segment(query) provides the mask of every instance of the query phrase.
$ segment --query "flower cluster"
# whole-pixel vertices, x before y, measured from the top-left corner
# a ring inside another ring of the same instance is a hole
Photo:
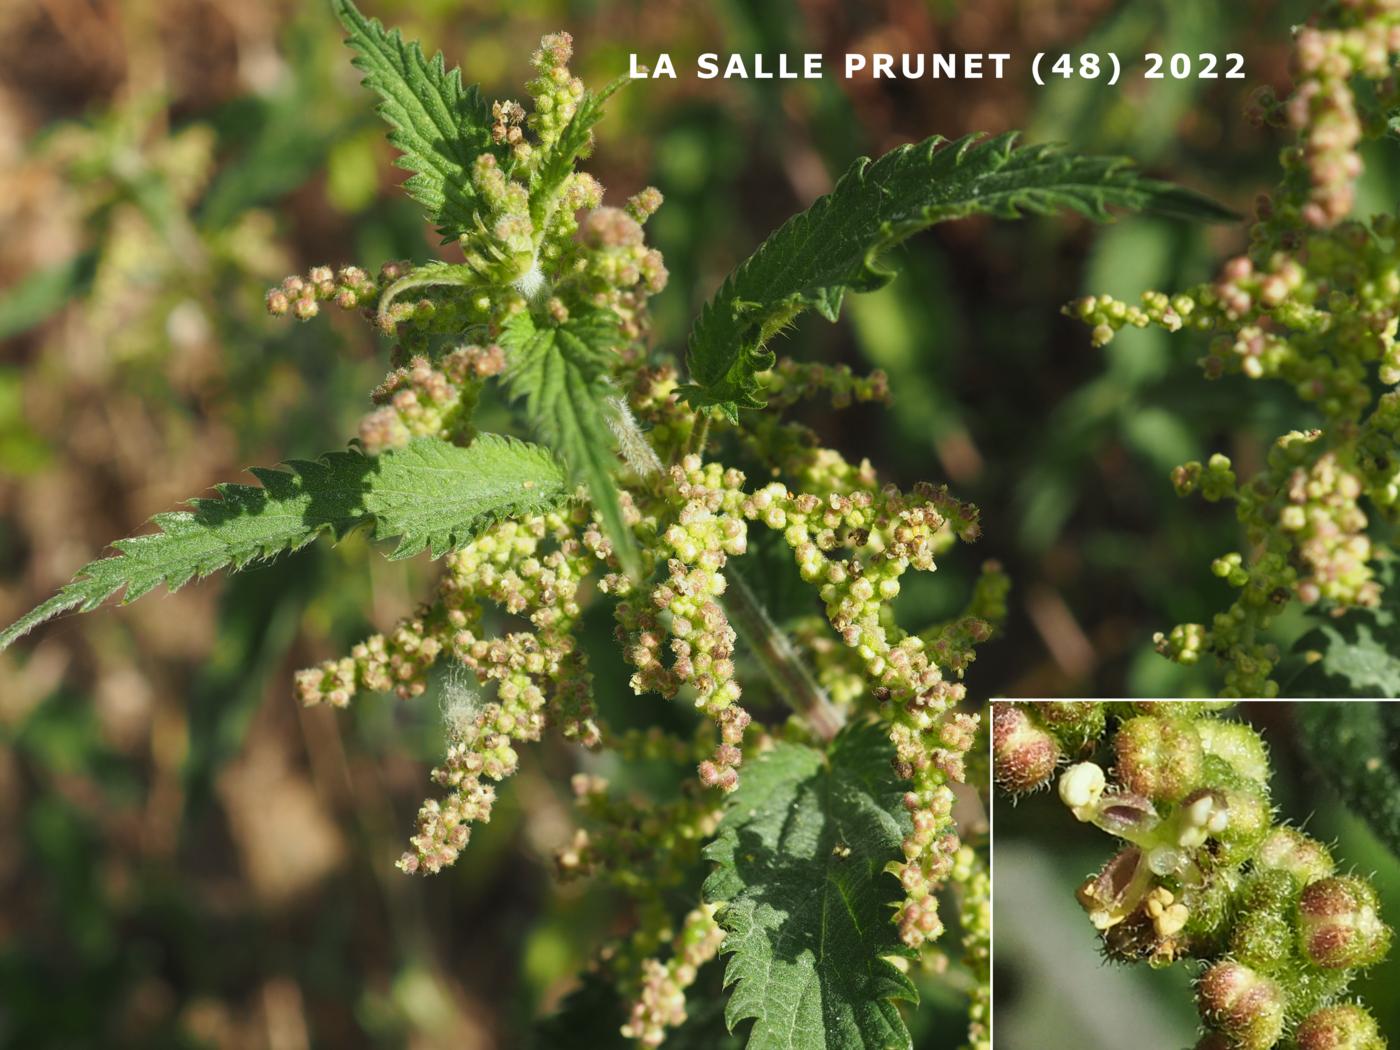
[[[401,869],[435,873],[456,861],[476,824],[490,819],[498,785],[518,769],[521,747],[552,730],[585,748],[684,768],[675,799],[633,801],[589,771],[573,778],[581,824],[555,853],[559,877],[601,879],[630,899],[636,922],[628,937],[599,953],[630,1005],[623,1035],[652,1047],[685,1018],[685,990],[721,942],[715,910],[707,905],[676,915],[676,900],[694,901],[702,845],[715,836],[727,793],[738,787],[745,759],[780,731],[808,743],[830,741],[846,720],[878,718],[888,730],[912,828],[890,869],[905,891],[894,918],[904,943],[917,949],[943,932],[936,895],[950,885],[957,895],[965,952],[979,980],[973,1043],[985,1043],[988,883],[977,853],[959,840],[952,785],[964,781],[981,727],[959,679],[1005,613],[1006,577],[989,563],[963,615],[915,633],[901,628],[892,612],[905,571],[933,571],[936,556],[978,536],[977,510],[931,484],[905,491],[881,482],[868,462],[852,464],[800,425],[769,414],[744,424],[682,403],[675,369],[647,362],[647,300],[665,285],[666,268],[642,229],[662,200],[650,187],[612,208],[591,175],[560,170],[559,150],[579,151],[579,124],[598,102],[568,70],[571,42],[564,34],[546,37],[535,57],[530,106],[507,99],[490,106],[489,146],[475,158],[461,196],[476,213],[457,239],[464,261],[387,266],[374,281],[355,268],[291,278],[267,295],[270,310],[309,319],[326,300],[358,311],[394,342],[389,371],[359,429],[360,447],[372,456],[419,439],[471,444],[479,395],[493,376],[517,382],[518,321],[558,339],[578,314],[617,326],[613,348],[558,346],[561,368],[591,388],[566,395],[596,397],[617,445],[617,505],[611,518],[598,506],[592,477],[563,509],[499,522],[448,555],[435,598],[388,631],[296,676],[301,701],[345,707],[359,691],[391,692],[406,700],[441,690],[447,753],[430,775],[443,794],[423,803]],[[687,701],[702,715],[693,740],[611,729],[596,709],[580,619],[588,601],[610,601],[633,692]],[[778,624],[745,579],[753,524],[763,525],[809,587],[811,615]],[[849,368],[779,362],[768,375],[778,407],[821,394],[837,407],[890,396],[884,375],[856,376]],[[764,727],[748,711],[750,689],[764,712],[775,700],[793,709],[787,722]],[[621,536],[635,545],[635,567],[615,552]]]
[[[345,310],[363,308],[375,302],[382,287],[402,276],[405,266],[399,263],[387,263],[380,269],[378,282],[358,266],[346,266],[334,271],[328,266],[313,266],[305,276],[289,275],[280,285],[269,290],[266,295],[267,310],[275,317],[291,314],[301,321],[310,320],[319,314],[321,302],[331,302]]]
[[[684,684],[692,688],[696,706],[714,720],[720,731],[720,743],[712,757],[699,765],[701,783],[728,791],[737,786],[743,735],[751,717],[738,704],[741,691],[735,678],[734,651],[736,636],[720,600],[729,585],[722,571],[731,555],[742,555],[747,548],[747,530],[739,512],[744,478],[741,472],[689,455],[670,471],[672,522],[661,534],[651,554],[665,564],[668,575],[645,595],[646,609],[620,602],[617,617],[626,658],[638,669],[630,684],[638,694],[653,690],[669,698]],[[664,665],[659,654],[663,633],[670,635],[671,664]]]
[[[579,614],[578,592],[581,581],[596,565],[603,539],[579,512],[569,516],[553,514],[502,523],[450,556],[435,605],[400,624],[389,636],[377,635],[356,646],[351,656],[297,674],[297,688],[303,703],[329,702],[343,707],[355,689],[393,690],[406,699],[426,691],[430,668],[443,656],[456,661],[485,686],[494,686],[496,699],[456,722],[444,763],[432,772],[432,779],[449,793],[444,801],[428,800],[420,810],[417,833],[399,865],[405,870],[435,872],[452,863],[467,842],[470,824],[489,819],[495,789],[486,781],[501,781],[517,770],[516,744],[539,739],[547,717],[570,738],[592,747],[599,743],[587,666],[571,630]],[[488,638],[482,631],[482,599],[503,611],[527,618],[534,629]]]
[[[470,345],[456,348],[442,356],[439,367],[434,367],[425,355],[416,355],[404,366],[393,370],[372,394],[373,401],[381,406],[366,415],[359,426],[359,438],[365,451],[374,454],[391,447],[402,447],[414,436],[431,435],[450,440],[469,440],[471,436],[470,421],[482,381],[503,371],[505,364],[504,354],[498,346],[482,347]]]
[[[991,999],[989,975],[991,960],[992,927],[991,882],[987,866],[971,847],[964,845],[957,851],[949,877],[950,883],[958,890],[959,916],[965,960],[972,970],[976,982],[969,1014],[968,1050],[991,1050],[990,1035]]]
[[[915,828],[904,844],[905,861],[892,867],[907,895],[897,914],[903,940],[915,948],[943,932],[933,889],[947,879],[958,842],[951,818],[953,797],[949,783],[963,780],[963,757],[975,738],[976,720],[953,709],[966,693],[960,683],[946,680],[921,637],[903,633],[888,614],[889,604],[900,592],[900,577],[909,569],[932,571],[935,554],[955,536],[969,542],[978,535],[975,511],[951,498],[945,490],[921,484],[909,495],[892,486],[880,487],[868,462],[854,468],[833,450],[821,449],[793,463],[806,491],[794,492],[781,482],[770,483],[743,501],[742,514],[782,535],[804,580],[817,586],[832,630],[858,657],[888,724],[900,774],[914,782],[904,798]]]
[[[699,967],[716,956],[725,935],[715,918],[715,906],[704,905],[688,913],[672,943],[670,958],[665,961],[649,957],[644,963],[640,988],[621,1033],[625,1037],[637,1040],[644,1047],[655,1047],[663,1044],[668,1028],[678,1027],[686,1021],[685,991],[695,980]]]
[[[785,358],[777,362],[772,370],[763,376],[770,406],[782,407],[815,397],[819,392],[825,392],[834,408],[845,408],[856,402],[874,402],[887,404],[892,400],[887,375],[879,369],[866,376],[856,375],[847,364],[832,366],[816,362],[800,362]]]
[[[1204,963],[1196,985],[1197,1006],[1208,1033],[1200,1046],[1268,1050],[1290,1036],[1297,1047],[1380,1048],[1374,1020],[1358,1005],[1340,1001],[1357,972],[1383,959],[1392,933],[1381,917],[1376,891],[1364,878],[1339,874],[1327,847],[1299,830],[1275,821],[1269,794],[1270,765],[1262,737],[1247,725],[1218,717],[1219,705],[1183,702],[1106,704],[1082,702],[997,704],[994,716],[994,759],[998,783],[1016,795],[1049,784],[1064,761],[1074,759],[1058,776],[1058,797],[1078,821],[1095,825],[1120,842],[1119,851],[1078,890],[1078,898],[1112,958],[1165,965],[1184,958]],[[1112,717],[1112,776],[1094,760],[1108,717]]]
[[[1275,649],[1259,637],[1285,605],[1294,600],[1335,610],[1377,603],[1380,590],[1371,577],[1365,498],[1387,519],[1394,516],[1400,484],[1397,390],[1374,391],[1400,383],[1399,319],[1394,304],[1400,293],[1400,243],[1395,216],[1382,214],[1366,224],[1349,218],[1362,165],[1357,149],[1363,138],[1381,133],[1395,104],[1394,60],[1400,53],[1400,3],[1390,0],[1335,3],[1297,33],[1294,50],[1295,88],[1285,103],[1265,95],[1255,109],[1260,118],[1292,128],[1297,142],[1282,153],[1284,177],[1276,195],[1260,198],[1248,252],[1226,262],[1215,282],[1175,296],[1149,291],[1136,307],[1099,295],[1068,305],[1066,312],[1092,326],[1094,343],[1104,345],[1124,326],[1198,331],[1211,337],[1203,368],[1208,379],[1233,373],[1282,381],[1320,417],[1321,427],[1281,437],[1261,474],[1238,482],[1223,456],[1177,469],[1177,490],[1232,501],[1252,549],[1247,557],[1235,552],[1216,562],[1215,571],[1240,591],[1232,606],[1209,625],[1185,624],[1157,638],[1162,653],[1187,663],[1212,652],[1226,668],[1225,696],[1274,695]]]

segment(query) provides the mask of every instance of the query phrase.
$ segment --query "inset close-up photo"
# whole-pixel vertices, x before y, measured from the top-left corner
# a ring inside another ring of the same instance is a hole
[[[994,750],[1007,838],[1001,1043],[1036,1050],[1099,1043],[1220,1047],[1376,1050],[1392,1029],[1389,707],[1239,706],[1208,700],[1400,697],[1400,0],[3,0],[0,35],[0,1050],[991,1050]],[[990,697],[1143,697],[997,707]]]
[[[1381,1050],[1400,1035],[1400,963],[1392,928],[1400,919],[1400,704],[1371,702],[1031,701],[993,704],[995,801],[993,816],[994,1044],[999,1050],[1107,1050],[1129,1046],[1170,1050]]]

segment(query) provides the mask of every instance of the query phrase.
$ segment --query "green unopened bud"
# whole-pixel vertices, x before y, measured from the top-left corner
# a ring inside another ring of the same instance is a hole
[[[1262,784],[1267,784],[1270,772],[1267,751],[1260,735],[1249,726],[1239,722],[1231,722],[1212,719],[1203,719],[1196,726],[1204,751],[1223,760],[1239,777]]]
[[[1255,855],[1256,867],[1283,871],[1290,875],[1299,887],[1329,876],[1336,869],[1331,855],[1323,844],[1292,827],[1276,827],[1264,839]]]
[[[1385,1050],[1386,1040],[1381,1036],[1376,1020],[1362,1007],[1355,1004],[1344,1004],[1317,1009],[1299,1024],[1294,1037],[1298,1050]]]
[[[1183,798],[1199,784],[1204,757],[1199,736],[1191,720],[1140,716],[1123,723],[1115,738],[1116,770],[1124,787],[1157,803],[1173,803]]]
[[[1229,1038],[1239,1050],[1268,1050],[1278,1041],[1284,1031],[1285,995],[1277,983],[1233,959],[1215,963],[1201,976],[1197,988],[1197,1003],[1200,1014],[1206,1023]]]
[[[1229,863],[1240,863],[1249,858],[1269,831],[1272,821],[1272,811],[1267,799],[1257,792],[1247,788],[1225,788],[1221,793],[1226,814],[1225,827],[1212,835],[1222,847],[1222,859]]]
[[[1152,700],[1150,701],[1121,701],[1118,706],[1134,715],[1154,715],[1160,717],[1176,717],[1198,719],[1207,719],[1216,714],[1233,706],[1236,701],[1230,700]]]
[[[1097,701],[1050,701],[1036,704],[1034,709],[1037,717],[1048,730],[1055,735],[1065,749],[1072,751],[1099,737],[1103,733],[1105,722],[1104,704]]]
[[[1369,966],[1383,958],[1388,950],[1391,930],[1381,919],[1376,891],[1365,881],[1352,875],[1321,879],[1306,887],[1300,896],[1297,905],[1299,947],[1305,957],[1320,967],[1331,969],[1346,969]]]
[[[1229,943],[1231,951],[1237,960],[1261,972],[1272,973],[1296,964],[1293,949],[1295,938],[1292,920],[1294,885],[1285,872],[1265,871],[1254,875],[1246,884],[1236,903]]]

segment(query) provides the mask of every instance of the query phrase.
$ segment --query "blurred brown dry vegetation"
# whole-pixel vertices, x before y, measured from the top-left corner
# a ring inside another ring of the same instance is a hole
[[[387,565],[354,540],[117,609],[60,620],[0,657],[0,1046],[523,1046],[529,1018],[554,1004],[610,927],[606,898],[550,888],[548,853],[571,829],[559,786],[581,759],[569,749],[538,748],[458,870],[434,880],[406,879],[391,868],[442,741],[431,700],[410,706],[364,697],[351,714],[299,710],[290,699],[289,674],[408,612],[433,573],[425,563]],[[0,10],[0,617],[8,622],[50,594],[109,542],[244,469],[342,446],[385,364],[370,334],[342,316],[294,328],[263,316],[261,290],[311,264],[426,257],[439,248],[395,186],[401,177],[323,5],[263,0],[9,0]],[[1074,224],[950,225],[903,252],[909,274],[835,327],[805,323],[790,340],[804,355],[886,368],[895,380],[896,410],[809,421],[898,480],[946,479],[985,506],[981,554],[1006,561],[1017,584],[1012,622],[970,678],[975,695],[1201,686],[1157,668],[1144,643],[1151,630],[1210,605],[1191,589],[1231,526],[1178,505],[1165,482],[1165,460],[1238,426],[1228,398],[1200,398],[1188,348],[1128,339],[1107,364],[1055,310],[1097,272],[1164,283],[1205,276],[1214,247],[1196,231],[1129,223],[1102,237]],[[999,82],[642,83],[621,93],[601,130],[595,171],[619,197],[654,181],[669,198],[654,224],[674,280],[658,306],[658,352],[677,354],[692,310],[769,229],[825,190],[854,157],[928,135],[1019,127],[1087,149],[1120,151],[1241,205],[1270,180],[1273,142],[1238,118],[1246,88],[1284,81],[1285,30],[1298,4],[1152,0],[929,0],[749,2],[366,0],[364,7],[445,52],[493,96],[514,94],[539,33],[567,27],[577,38],[580,71],[595,85],[626,69],[626,52],[671,51],[682,70],[699,51],[1004,50],[1021,55],[1091,40],[1128,50],[1152,42],[1247,51],[1250,83],[1035,89],[1026,76]],[[601,661],[599,693],[619,722],[645,725],[660,716]],[[977,567],[969,560],[908,599],[926,612],[955,608]],[[935,1006],[921,1045],[956,1045]],[[1158,435],[1131,432],[1145,405],[1157,413]]]

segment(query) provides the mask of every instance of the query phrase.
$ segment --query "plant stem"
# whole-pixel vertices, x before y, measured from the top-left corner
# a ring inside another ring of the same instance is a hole
[[[688,450],[703,459],[705,448],[708,442],[708,436],[711,423],[711,416],[709,408],[700,410],[700,420],[698,432],[693,428],[691,438],[688,444],[693,446]]]
[[[825,742],[833,739],[845,723],[845,715],[831,701],[797,653],[785,632],[778,628],[738,571],[732,566],[725,572],[728,584],[723,601],[734,627],[763,668],[781,698],[805,720],[812,732]]]

